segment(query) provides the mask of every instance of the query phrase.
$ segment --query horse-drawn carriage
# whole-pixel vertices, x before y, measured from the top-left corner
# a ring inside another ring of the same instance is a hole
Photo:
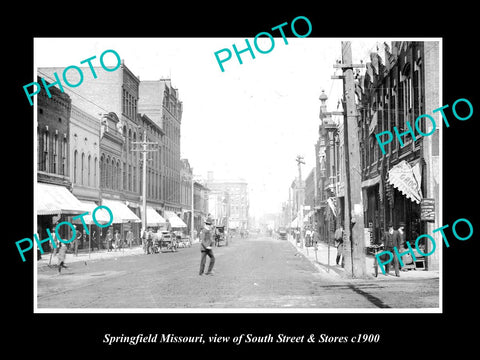
[[[173,252],[177,251],[178,245],[177,240],[175,235],[169,231],[161,231],[152,234],[153,246],[155,253],[167,251],[169,250]]]
[[[215,242],[215,246],[219,246],[223,245],[228,246],[228,239],[227,234],[225,230],[225,226],[215,226],[215,232],[214,236]]]
[[[176,238],[177,243],[179,248],[184,248],[191,247],[192,244],[190,238],[184,234],[180,231],[174,231],[174,234]]]

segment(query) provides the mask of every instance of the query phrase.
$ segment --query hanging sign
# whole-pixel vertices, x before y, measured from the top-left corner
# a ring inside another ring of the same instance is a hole
[[[420,203],[420,220],[425,221],[435,221],[435,199],[431,198],[423,198]]]

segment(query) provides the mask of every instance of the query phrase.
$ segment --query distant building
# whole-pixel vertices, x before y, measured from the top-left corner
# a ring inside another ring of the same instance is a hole
[[[209,172],[206,184],[207,188],[214,194],[228,194],[229,208],[230,211],[228,225],[230,229],[248,229],[249,209],[248,183],[243,179],[233,180],[222,180],[214,179],[213,172]]]

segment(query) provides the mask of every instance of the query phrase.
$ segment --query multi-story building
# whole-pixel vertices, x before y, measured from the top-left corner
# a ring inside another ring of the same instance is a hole
[[[187,230],[190,235],[191,228],[192,204],[193,178],[193,172],[188,159],[181,159],[180,180],[180,197],[181,213],[181,217],[184,222],[187,226]]]
[[[420,234],[432,234],[432,230],[440,226],[439,221],[439,128],[428,137],[423,137],[415,131],[415,141],[409,133],[401,135],[401,143],[395,135],[394,126],[400,134],[406,132],[409,123],[413,129],[417,116],[430,113],[440,106],[439,88],[439,45],[437,41],[393,41],[391,52],[386,43],[387,58],[384,65],[379,54],[373,53],[365,74],[359,81],[360,94],[359,114],[360,141],[363,179],[362,186],[365,216],[365,227],[371,230],[373,241],[379,242],[389,223],[399,226],[400,222],[405,222],[406,241],[413,243]],[[435,217],[429,220],[422,218],[422,204],[425,198],[435,202]],[[390,130],[395,140],[385,146],[384,155],[374,135]],[[438,253],[426,258],[428,268],[437,269],[439,260]],[[427,123],[422,121],[419,125],[422,133],[429,133],[431,129],[426,129]],[[437,124],[441,123],[440,115],[433,114]],[[420,242],[420,246],[430,246],[428,242]],[[427,249],[423,252],[427,253],[432,249]],[[442,239],[436,238],[438,244]],[[406,177],[410,181],[402,181]],[[440,236],[433,233],[434,238]]]
[[[203,228],[204,222],[207,217],[209,208],[209,188],[205,186],[206,185],[199,181],[194,181],[194,229],[198,232]]]
[[[325,241],[333,239],[334,230],[343,223],[343,218],[342,205],[344,202],[342,169],[343,159],[342,155],[343,133],[342,121],[337,116],[327,111],[327,103],[328,97],[323,91],[319,98],[321,102],[320,111],[319,139],[315,145],[317,194],[314,205],[315,211],[315,220],[320,240]]]
[[[216,224],[226,226],[228,225],[228,221],[230,214],[230,204],[229,193],[225,190],[217,189],[219,190],[210,190],[208,200],[208,212],[214,220]]]
[[[227,193],[229,201],[230,209],[228,227],[232,229],[244,230],[248,229],[249,207],[248,185],[246,181],[242,179],[234,180],[218,180],[213,178],[213,172],[209,172],[207,179],[206,186],[213,193]]]
[[[140,138],[135,145],[129,137],[129,140],[132,152],[136,152],[140,158],[138,165],[139,166],[141,175],[139,181],[142,194],[140,198],[143,200],[143,154],[138,150],[143,150],[143,146],[139,143],[144,141],[148,143],[146,157],[146,208],[147,220],[146,227],[158,228],[165,225],[166,219],[160,215],[163,211],[162,183],[161,179],[162,175],[162,165],[163,161],[162,157],[163,139],[165,134],[160,126],[145,114],[137,114],[137,119],[140,131]],[[128,172],[124,172],[125,181],[133,181],[127,177]],[[140,206],[140,211],[143,216],[143,206]]]
[[[181,178],[180,174],[182,166],[180,158],[180,146],[181,124],[183,109],[183,105],[179,98],[178,90],[171,85],[170,79],[161,79],[156,81],[141,81],[139,89],[140,93],[139,107],[139,111],[146,114],[157,124],[162,128],[165,134],[162,150],[163,157],[162,170],[162,183],[163,187],[162,191],[164,203],[164,210],[182,213],[181,198]]]
[[[313,226],[315,218],[314,217],[314,209],[316,202],[316,193],[317,195],[316,186],[316,168],[314,167],[308,174],[305,180],[305,188],[304,209],[304,219],[305,225]]]
[[[70,170],[72,185],[72,192],[91,213],[101,202],[100,179],[100,124],[99,120],[72,104],[71,110],[70,127]],[[87,247],[87,236],[81,224],[81,219],[74,222],[79,225],[77,230],[83,235],[78,237],[77,245],[79,249]],[[96,244],[97,239],[93,238],[94,244]]]
[[[50,88],[51,98],[44,92],[39,93],[37,99],[37,180],[35,186],[35,204],[37,216],[37,233],[41,240],[47,238],[46,228],[53,232],[56,225],[63,221],[72,221],[72,217],[84,212],[84,208],[78,199],[72,194],[70,141],[70,122],[72,110],[71,98],[56,88]],[[61,238],[70,239],[70,230],[65,227],[60,227],[59,230]],[[48,251],[48,243],[44,243],[42,249]]]
[[[116,71],[106,71],[100,67],[93,68],[98,78],[94,78],[89,68],[81,68],[83,75],[82,82],[78,72],[69,72],[69,79],[71,83],[82,83],[74,88],[63,86],[64,90],[71,98],[74,105],[92,117],[98,119],[101,128],[100,135],[100,154],[99,165],[100,173],[99,186],[102,200],[102,204],[109,206],[114,214],[114,227],[123,233],[130,229],[134,231],[134,235],[138,238],[140,231],[139,218],[140,214],[141,178],[140,165],[140,153],[132,151],[132,142],[139,141],[143,132],[137,119],[139,88],[139,80],[123,63]],[[61,74],[66,68],[53,67],[55,68],[38,68],[38,75],[48,79],[54,79],[54,73]]]

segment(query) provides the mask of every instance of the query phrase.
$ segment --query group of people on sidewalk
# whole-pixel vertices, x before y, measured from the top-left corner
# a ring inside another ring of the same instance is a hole
[[[388,225],[388,229],[385,233],[383,239],[383,243],[385,250],[394,253],[394,247],[400,249],[404,247],[405,241],[405,222],[400,222],[397,230],[395,230],[392,221]],[[344,230],[341,225],[335,232],[334,236],[336,244],[337,249],[336,264],[340,266],[340,258],[341,260],[341,266],[344,267],[344,253],[345,249],[344,242]],[[396,276],[400,278],[400,269],[398,257],[394,256],[393,264]],[[385,268],[386,274],[388,274],[390,270],[390,263],[386,263]]]

